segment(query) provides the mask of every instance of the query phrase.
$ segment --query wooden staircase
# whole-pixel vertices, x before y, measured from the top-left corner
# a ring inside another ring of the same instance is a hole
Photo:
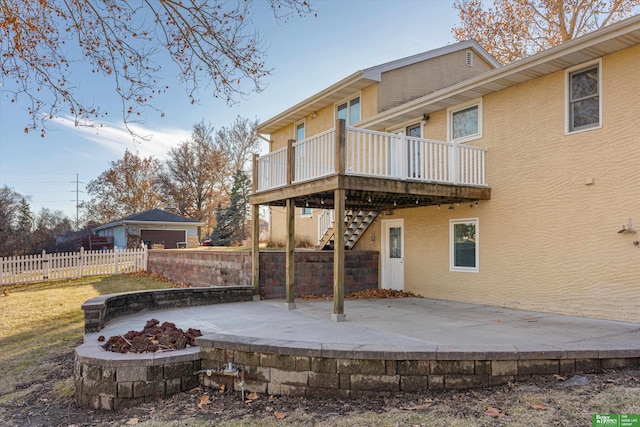
[[[345,249],[350,250],[354,247],[360,238],[368,228],[374,221],[378,214],[376,211],[366,211],[362,210],[358,211],[349,210],[344,218],[345,224],[344,243]],[[333,226],[329,226],[322,236],[319,242],[319,247],[323,250],[331,250],[334,248],[335,240],[335,234]]]

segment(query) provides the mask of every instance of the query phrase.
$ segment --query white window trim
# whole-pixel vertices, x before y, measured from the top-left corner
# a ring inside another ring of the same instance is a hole
[[[449,255],[450,263],[450,272],[465,272],[478,273],[479,271],[479,217],[474,218],[452,219],[449,222],[449,233],[450,251]],[[457,224],[462,224],[469,223],[471,222],[475,223],[476,230],[475,231],[476,242],[475,261],[475,267],[462,267],[454,265],[455,259],[455,239],[454,226]]]
[[[602,105],[603,96],[602,87],[603,76],[602,63],[602,57],[570,68],[565,70],[565,135],[571,135],[579,133],[586,132],[602,128],[602,118],[603,114]],[[570,75],[574,72],[589,68],[597,64],[598,68],[598,89],[599,111],[599,120],[598,124],[591,127],[575,130],[571,130],[570,101]]]
[[[453,122],[452,118],[453,113],[478,105],[478,133],[461,138],[456,139],[456,143],[463,143],[482,138],[483,132],[483,102],[482,98],[478,98],[452,107],[447,108],[447,141],[453,141],[452,136],[453,132],[452,131]]]
[[[364,120],[363,119],[362,114],[362,95],[360,91],[359,92],[334,103],[333,111],[334,117],[334,127],[338,120],[337,113],[337,107],[342,104],[347,103],[347,111],[349,111],[349,102],[354,99],[359,98],[360,112],[360,121]],[[347,120],[346,126],[354,125],[355,123],[350,125]]]
[[[302,207],[300,213],[301,211],[300,217],[303,218],[312,218],[313,216],[313,209],[311,208],[306,208]],[[309,209],[310,213],[308,214],[304,214],[304,210],[306,209]]]
[[[294,123],[293,132],[293,139],[297,141],[297,131],[298,125],[303,124],[304,126],[305,135],[303,139],[303,140],[306,139],[306,119],[302,119]]]

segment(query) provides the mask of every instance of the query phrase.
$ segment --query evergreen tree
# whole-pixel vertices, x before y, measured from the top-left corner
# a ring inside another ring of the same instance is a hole
[[[211,241],[214,246],[228,246],[243,241],[246,237],[246,222],[249,209],[248,202],[251,191],[251,182],[247,173],[242,170],[237,170],[234,174],[233,185],[230,196],[230,202],[228,207],[223,210],[219,203],[216,212],[216,225],[211,234]]]
[[[19,244],[17,251],[23,255],[31,252],[30,251],[31,235],[33,227],[34,218],[28,200],[24,197],[22,197],[19,202],[18,206],[16,226],[17,237]]]

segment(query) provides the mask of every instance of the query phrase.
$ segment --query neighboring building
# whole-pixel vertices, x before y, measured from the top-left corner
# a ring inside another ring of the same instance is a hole
[[[183,217],[161,209],[154,209],[132,215],[110,223],[92,229],[98,236],[113,237],[113,244],[117,247],[138,247],[142,241],[149,247],[154,244],[164,245],[166,249],[182,247],[193,248],[199,245],[198,230],[205,223],[192,219]]]
[[[321,247],[330,247],[339,215],[324,209],[345,207],[346,248],[380,250],[380,287],[402,289],[431,298],[636,322],[640,322],[640,237],[634,229],[640,230],[640,134],[635,123],[640,113],[640,16],[636,16],[499,68],[471,41],[426,53],[419,61],[402,60],[354,74],[260,125],[259,132],[270,135],[271,153],[258,159],[252,205],[272,205],[272,241],[287,240],[287,199],[295,206],[297,240],[309,240]],[[434,76],[451,78],[436,82]]]

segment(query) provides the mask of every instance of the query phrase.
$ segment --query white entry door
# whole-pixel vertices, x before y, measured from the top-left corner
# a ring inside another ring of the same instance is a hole
[[[404,290],[404,234],[403,219],[394,219],[392,220],[382,220],[382,227],[383,235],[382,244],[382,289]]]

